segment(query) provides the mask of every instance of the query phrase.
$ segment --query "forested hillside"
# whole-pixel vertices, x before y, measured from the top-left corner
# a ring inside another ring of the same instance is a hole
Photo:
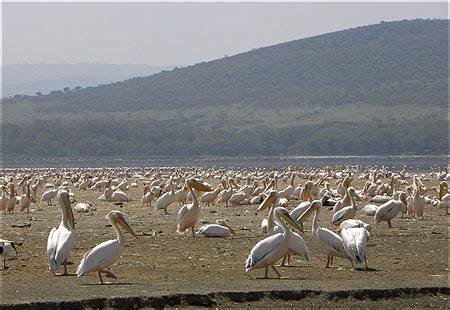
[[[28,96],[3,100],[3,155],[60,156],[195,155],[263,155],[416,154],[447,153],[448,51],[448,22],[441,20],[415,20],[376,24],[261,48],[237,55],[113,84],[55,93],[44,96]]]

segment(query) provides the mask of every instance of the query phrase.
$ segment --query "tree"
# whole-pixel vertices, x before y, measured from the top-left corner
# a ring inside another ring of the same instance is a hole
[[[65,92],[66,92],[70,91],[70,87],[66,87],[62,90]]]
[[[81,86],[77,86],[73,89],[78,90],[82,89],[81,88]]]
[[[43,94],[40,92],[36,92],[37,97],[38,96],[41,96]]]

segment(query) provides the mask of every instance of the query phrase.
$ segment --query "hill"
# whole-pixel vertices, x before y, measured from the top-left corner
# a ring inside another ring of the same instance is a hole
[[[414,154],[447,153],[448,43],[448,22],[443,20],[414,20],[384,23],[341,31],[262,48],[237,55],[160,73],[147,77],[73,91],[55,92],[45,96],[27,96],[2,100],[3,118],[3,154],[8,156],[19,155],[42,156],[231,155],[265,155]]]
[[[42,63],[40,64],[15,64],[2,66],[2,92],[0,96],[9,97],[17,94],[28,95],[34,95],[38,92],[46,94],[54,90],[61,90],[66,87],[74,88],[78,86],[82,87],[93,86],[97,86],[101,84],[106,84],[136,77],[146,76],[173,68],[174,66],[131,65],[99,64],[90,64],[86,63],[74,64],[50,64]]]

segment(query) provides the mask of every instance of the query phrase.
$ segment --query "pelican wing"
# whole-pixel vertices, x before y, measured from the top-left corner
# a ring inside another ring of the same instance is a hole
[[[309,250],[303,238],[298,234],[294,232],[292,232],[292,237],[289,242],[289,250],[293,252],[294,254],[302,256],[306,262],[309,262],[310,258]]]
[[[68,230],[64,228],[59,234],[58,238],[58,242],[56,252],[55,258],[56,260],[57,266],[61,265],[69,256],[73,248],[75,241],[75,232],[73,231]]]
[[[344,257],[346,257],[347,256],[344,248],[343,241],[341,237],[335,233],[325,228],[320,228],[316,230],[316,234],[318,238],[320,241],[322,247],[328,252],[333,252],[337,255]]]
[[[76,272],[77,276],[81,276],[82,274],[99,270],[107,267],[115,263],[120,257],[123,251],[123,247],[121,247],[119,241],[116,239],[103,242],[96,246],[91,250],[89,252],[85,253],[78,267]]]
[[[55,227],[50,231],[47,244],[47,251],[49,268],[51,271],[56,272],[57,268],[55,257],[56,253],[57,246],[57,242],[55,238],[56,227]]]
[[[333,215],[331,223],[335,225],[338,225],[344,220],[348,217],[349,213],[351,213],[352,207],[346,207],[338,211]]]
[[[269,255],[276,251],[281,244],[284,240],[281,233],[279,233],[268,237],[260,241],[254,246],[249,255],[245,263],[246,271],[251,270],[253,268],[258,267],[258,264],[263,262]]]
[[[187,213],[188,207],[187,205],[183,205],[180,209],[177,216],[178,223],[181,223],[182,222],[185,215]]]

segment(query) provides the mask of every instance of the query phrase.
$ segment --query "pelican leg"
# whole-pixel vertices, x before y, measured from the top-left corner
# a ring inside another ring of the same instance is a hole
[[[167,215],[168,214],[167,209],[168,208],[164,208],[164,214]]]
[[[327,262],[325,268],[330,268],[330,256],[327,256]]]
[[[388,222],[388,227],[391,228],[392,228],[391,220],[386,221]]]
[[[333,264],[334,256],[331,256],[330,265],[330,267],[333,267]]]
[[[289,267],[290,265],[291,255],[289,252],[287,255],[287,263]]]
[[[287,257],[287,256],[286,254],[283,258],[283,260],[281,264],[280,265],[281,267],[285,267],[287,265],[285,264]]]
[[[105,273],[108,278],[112,278],[117,279],[117,277],[111,272],[107,270],[102,270],[99,272],[104,273]]]
[[[98,272],[98,274],[100,281],[101,284],[104,284],[101,273],[100,269]]]
[[[268,266],[266,266],[265,269],[265,274],[264,279],[267,279],[268,277]]]
[[[366,256],[364,257],[366,270],[368,270],[368,267],[367,260]]]
[[[59,274],[55,273],[55,276],[72,276],[76,275],[72,273],[68,273],[67,270],[67,261],[66,259],[63,263],[64,268],[64,272]]]
[[[3,269],[5,269],[5,270],[10,268],[6,266],[6,258],[4,258],[3,263]]]
[[[355,269],[354,265],[353,260],[349,258],[350,261],[353,269]]]
[[[275,265],[271,265],[272,269],[274,270],[278,277],[279,278],[281,278],[281,275],[275,267]]]
[[[194,226],[191,227],[191,228],[193,236],[194,237],[195,237],[195,233]]]

